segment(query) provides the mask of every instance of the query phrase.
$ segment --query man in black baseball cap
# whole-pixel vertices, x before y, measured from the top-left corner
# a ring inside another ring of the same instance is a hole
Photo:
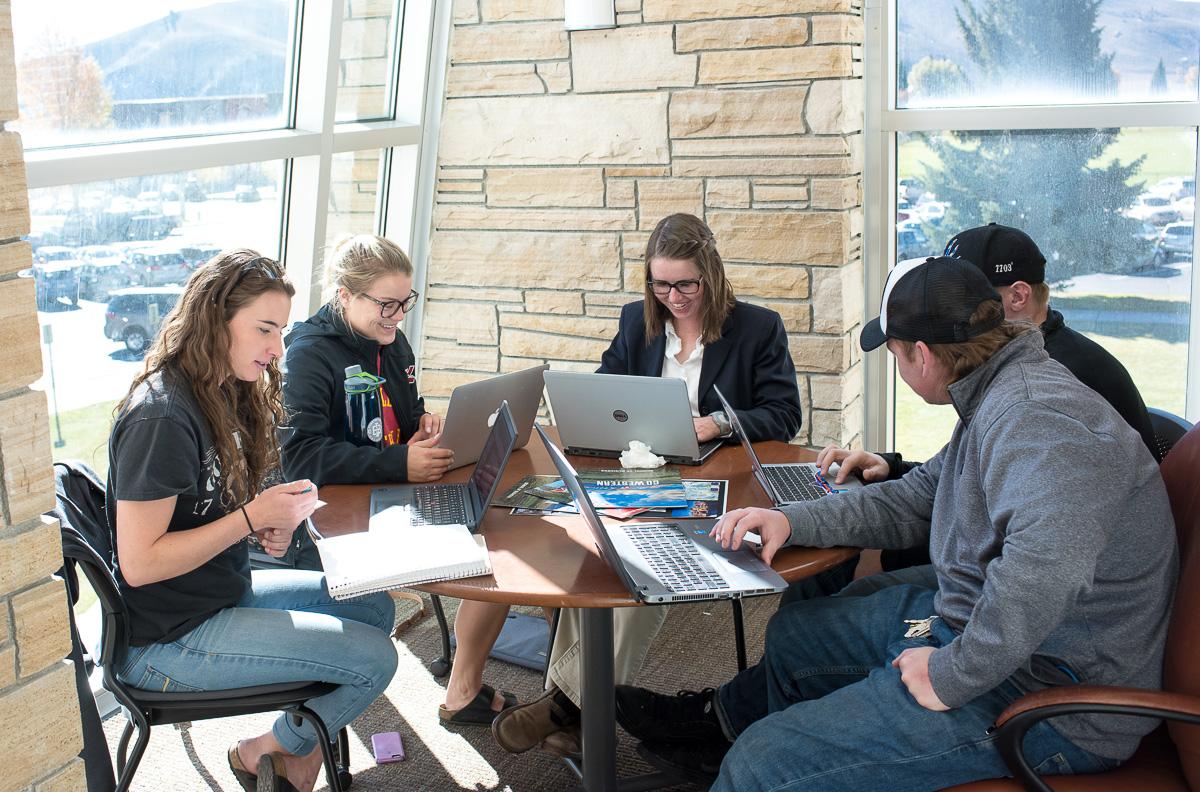
[[[1005,321],[1000,297],[974,263],[942,257],[901,263],[889,274],[878,318],[866,324],[859,343],[868,351],[886,343],[904,380],[928,403],[951,403],[960,419],[947,444],[926,464],[897,480],[769,509],[746,508],[729,511],[712,528],[712,538],[735,551],[752,531],[768,564],[783,546],[928,547],[932,557],[925,583],[885,586],[869,594],[815,598],[780,609],[771,620],[763,661],[718,688],[669,696],[629,685],[616,688],[616,718],[659,767],[689,778],[721,762],[711,792],[788,788],[940,789],[1009,772],[994,744],[982,739],[1017,691],[1028,692],[1093,679],[1153,690],[1161,686],[1166,627],[1178,563],[1170,507],[1157,465],[1134,432],[1106,402],[1045,353],[1041,335],[1030,323]],[[1094,773],[1128,757],[1155,724],[1109,715],[1066,715],[1024,743],[1025,757],[1035,767],[1061,755],[1073,773]]]

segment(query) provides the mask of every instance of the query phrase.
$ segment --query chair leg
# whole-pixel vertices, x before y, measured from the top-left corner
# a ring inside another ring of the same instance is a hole
[[[138,736],[127,764],[125,760],[125,750],[128,745],[128,738],[133,729],[133,721],[130,719],[122,736],[118,751],[118,781],[115,792],[127,792],[148,744],[150,733],[149,723],[138,724]]]
[[[449,674],[452,666],[452,653],[450,644],[449,629],[439,595],[431,595],[432,604],[439,627],[442,647],[442,656],[430,663],[429,669],[435,678],[443,678]]]
[[[747,658],[745,642],[745,633],[743,616],[742,603],[740,598],[731,599],[733,614],[737,662],[738,671],[744,671],[747,667]]]
[[[293,709],[293,714],[310,724],[316,734],[318,746],[321,750],[326,774],[330,792],[345,792],[351,779],[347,770],[344,776],[339,770],[335,755],[335,746],[332,744],[328,730],[322,719],[313,711],[301,705]],[[339,742],[344,734],[343,729],[339,734]]]

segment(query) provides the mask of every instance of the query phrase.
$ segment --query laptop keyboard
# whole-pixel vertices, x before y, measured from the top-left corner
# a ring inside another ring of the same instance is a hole
[[[730,589],[729,585],[698,551],[694,543],[683,535],[678,527],[673,525],[624,526],[626,534],[641,553],[661,583],[673,592],[702,591],[718,589]]]
[[[765,473],[782,500],[789,502],[799,501],[816,500],[828,494],[826,489],[816,482],[810,468],[798,466],[787,466],[783,467],[764,467]]]
[[[432,524],[467,524],[467,516],[462,487],[452,485],[433,485],[414,488],[412,492],[411,521],[413,525]]]

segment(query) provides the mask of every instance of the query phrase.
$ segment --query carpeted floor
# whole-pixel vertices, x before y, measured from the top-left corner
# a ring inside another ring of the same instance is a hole
[[[433,679],[426,666],[441,653],[436,620],[430,615],[404,632],[396,646],[399,656],[399,671],[385,694],[351,725],[351,744],[355,792],[398,790],[417,792],[448,790],[511,790],[515,792],[557,792],[573,787],[576,778],[559,759],[535,751],[513,756],[498,748],[487,728],[473,727],[450,731],[440,725],[436,711],[443,698],[442,680]],[[717,685],[736,672],[731,605],[715,602],[675,606],[649,655],[637,683],[663,692]],[[134,790],[240,791],[226,764],[225,749],[236,739],[257,734],[269,728],[273,714],[199,722],[182,732],[169,726],[156,727],[133,785]],[[541,687],[541,674],[503,662],[490,661],[484,678],[495,687],[515,692],[522,701],[537,695]],[[764,626],[776,607],[776,596],[745,601],[748,656],[754,660],[761,655]],[[369,747],[372,733],[397,730],[403,738],[407,761],[376,766]],[[618,766],[621,777],[650,771],[635,752],[633,741],[618,728]],[[117,713],[104,724],[110,746],[114,750],[126,718]],[[399,602],[400,618],[416,611],[413,602]],[[450,619],[455,601],[445,601]]]

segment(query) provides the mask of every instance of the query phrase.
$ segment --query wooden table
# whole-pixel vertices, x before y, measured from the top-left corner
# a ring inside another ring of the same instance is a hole
[[[547,517],[510,515],[509,509],[490,508],[480,530],[486,538],[494,574],[430,584],[418,588],[439,595],[507,604],[583,609],[581,644],[589,648],[582,652],[583,748],[582,787],[589,792],[651,788],[644,781],[632,786],[619,785],[616,777],[612,647],[613,641],[612,608],[639,606],[597,551],[589,531],[577,514]],[[753,477],[746,453],[739,445],[726,445],[700,466],[680,466],[684,478],[728,479],[727,508],[773,505]],[[327,536],[367,530],[371,485],[331,485],[320,488],[320,496],[328,505],[312,515],[318,531]],[[858,551],[850,548],[786,548],[777,553],[771,566],[790,582],[805,578],[837,565]],[[514,452],[501,480],[501,493],[530,473],[555,473],[555,468],[535,432],[526,447]],[[754,445],[763,462],[814,461],[815,453],[797,446],[772,441]],[[576,468],[620,466],[617,460],[577,457],[571,459]],[[466,466],[450,472],[443,480],[449,483],[467,482],[474,466]]]

